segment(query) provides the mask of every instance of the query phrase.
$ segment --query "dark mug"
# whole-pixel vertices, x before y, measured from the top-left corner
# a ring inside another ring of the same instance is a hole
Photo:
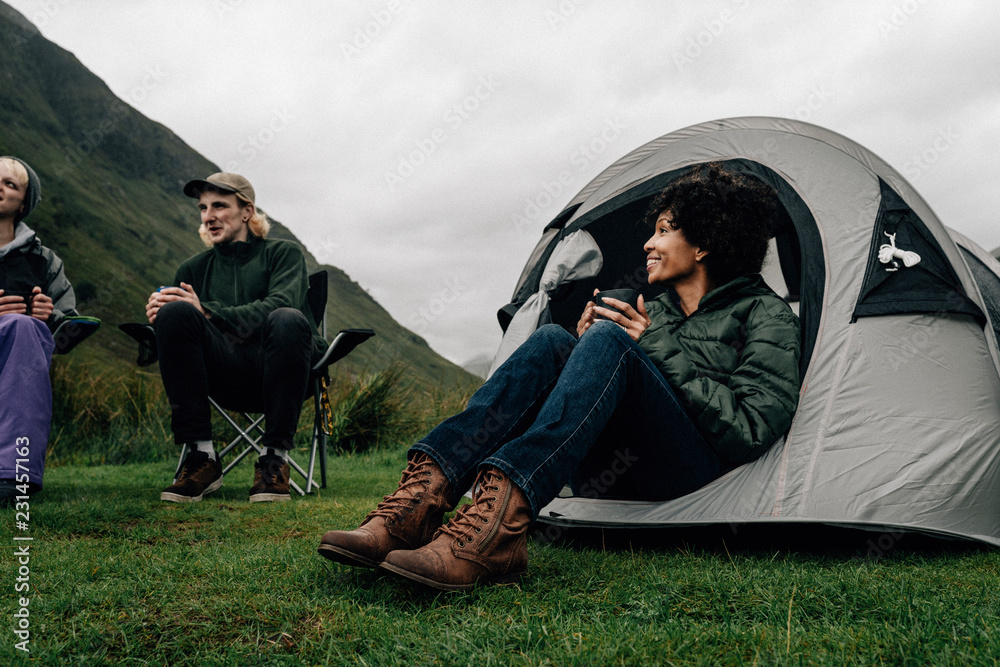
[[[31,316],[32,306],[33,291],[4,290],[3,294],[1,296],[20,296],[24,301],[27,309],[25,314]]]
[[[633,309],[637,310],[640,291],[632,289],[616,289],[602,291],[595,295],[591,300],[598,306],[618,311],[618,309],[604,302],[604,298],[611,298],[628,303]],[[608,319],[598,314],[595,310],[595,319]]]

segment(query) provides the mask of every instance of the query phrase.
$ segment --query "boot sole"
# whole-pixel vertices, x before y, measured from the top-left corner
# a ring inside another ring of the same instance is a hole
[[[249,502],[273,502],[290,501],[291,498],[290,494],[273,493],[258,493],[249,496]]]
[[[191,502],[197,502],[202,500],[204,496],[217,490],[223,485],[223,477],[221,477],[212,483],[198,496],[186,496],[166,491],[161,492],[160,498],[164,501],[180,503]]]
[[[337,546],[325,544],[321,544],[317,550],[318,554],[332,561],[351,566],[360,566],[372,568],[378,568],[381,563],[353,553]]]
[[[495,584],[508,584],[519,583],[525,573],[521,572],[486,578],[467,584],[450,584],[430,579],[383,561],[379,567],[392,573],[435,589],[445,591],[468,591],[480,585]]]

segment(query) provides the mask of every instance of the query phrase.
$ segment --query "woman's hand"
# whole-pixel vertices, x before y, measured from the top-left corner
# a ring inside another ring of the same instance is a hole
[[[54,305],[50,296],[43,294],[40,286],[34,286],[31,298],[31,306],[30,315],[35,318],[39,319],[46,323],[54,310]]]
[[[5,290],[0,289],[0,316],[8,314],[27,314],[27,305],[22,297],[14,294],[10,295],[6,294]]]
[[[596,320],[594,312],[596,305],[593,301],[588,301],[577,325],[577,333],[578,337],[582,336]],[[596,288],[593,294],[595,295],[600,291]]]
[[[577,332],[579,337],[594,324],[598,315],[621,326],[635,342],[636,342],[651,322],[644,306],[644,297],[640,294],[636,309],[626,302],[611,298],[604,299],[605,303],[618,309],[599,307],[592,301],[588,302],[577,326]],[[601,290],[595,289],[594,296]]]

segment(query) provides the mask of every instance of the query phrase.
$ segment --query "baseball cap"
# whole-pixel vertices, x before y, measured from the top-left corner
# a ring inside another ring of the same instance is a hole
[[[184,195],[197,199],[207,185],[221,190],[233,192],[238,194],[255,204],[255,192],[249,181],[241,175],[228,172],[221,172],[210,175],[205,179],[197,179],[187,182],[183,188]]]

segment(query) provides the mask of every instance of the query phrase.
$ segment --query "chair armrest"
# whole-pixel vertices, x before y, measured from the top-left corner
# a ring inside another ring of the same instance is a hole
[[[52,334],[55,344],[54,354],[66,354],[87,338],[96,332],[101,327],[101,320],[97,318],[84,316],[64,316],[60,322],[58,327]]]
[[[340,331],[327,348],[320,360],[315,363],[312,369],[314,371],[321,371],[344,357],[359,345],[375,335],[375,331],[368,329],[346,329]]]
[[[150,366],[157,361],[158,357],[155,334],[153,327],[149,324],[137,323],[122,323],[118,328],[139,343],[139,349],[137,363],[140,367]]]

